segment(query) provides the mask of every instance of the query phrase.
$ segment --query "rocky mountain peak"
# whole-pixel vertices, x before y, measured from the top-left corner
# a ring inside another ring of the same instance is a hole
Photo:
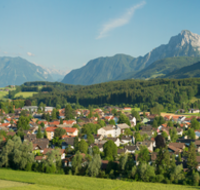
[[[190,45],[193,47],[196,47],[200,52],[200,35],[193,33],[188,30],[182,30],[181,33],[180,33],[176,36],[171,37],[170,42],[169,40],[169,45],[172,46],[177,47],[175,48],[180,47],[181,47],[185,46]]]

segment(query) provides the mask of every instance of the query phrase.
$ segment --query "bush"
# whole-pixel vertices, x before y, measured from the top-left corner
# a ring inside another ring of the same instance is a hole
[[[160,174],[155,177],[155,181],[160,183],[164,181],[165,178],[164,177],[162,174]]]
[[[52,174],[56,172],[56,167],[53,163],[52,165],[46,167],[46,173],[51,173]]]
[[[164,181],[164,183],[169,184],[171,184],[171,181],[167,178],[165,178]]]
[[[26,168],[25,166],[25,171],[32,171],[32,163],[27,163]]]
[[[192,181],[193,181],[192,185],[194,186],[198,186],[199,184],[199,174],[197,172],[193,174],[192,177]]]
[[[68,172],[69,175],[72,175],[72,171],[71,168]]]
[[[105,175],[105,171],[100,170],[99,173],[99,177],[101,178],[105,178],[106,174]]]
[[[33,164],[32,167],[32,171],[38,172],[38,163],[37,162]]]

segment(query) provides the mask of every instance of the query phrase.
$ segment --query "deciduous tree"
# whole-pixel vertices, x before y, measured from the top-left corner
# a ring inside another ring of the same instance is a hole
[[[105,157],[111,160],[113,159],[113,157],[117,155],[117,147],[113,141],[112,140],[108,140],[103,146],[103,149]]]
[[[101,158],[99,154],[95,154],[93,157],[92,161],[89,162],[88,169],[88,174],[93,177],[96,176],[98,176],[101,166],[102,162],[101,164]]]
[[[86,141],[82,139],[81,140],[78,144],[78,149],[81,153],[85,153],[86,154],[88,150],[88,145]]]

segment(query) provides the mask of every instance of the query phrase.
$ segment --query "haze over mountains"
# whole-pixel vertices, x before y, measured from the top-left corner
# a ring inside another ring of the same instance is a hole
[[[56,77],[54,76],[55,73],[57,76],[57,78],[63,79],[65,73],[59,75],[58,71],[56,74],[57,70],[48,70],[38,65],[31,63],[24,59],[20,57],[14,57],[16,58],[10,57],[0,57],[0,87],[4,87],[8,85],[20,85],[24,83],[24,82],[33,81],[56,81]]]
[[[191,32],[187,30],[184,30],[176,36],[171,37],[168,44],[157,47],[142,57],[142,56],[135,58],[131,56],[123,54],[118,54],[111,57],[102,57],[91,60],[84,66],[78,69],[73,70],[65,76],[66,72],[52,68],[47,68],[31,63],[26,60],[19,57],[14,58],[12,57],[0,57],[0,88],[9,85],[19,85],[29,81],[62,81],[63,83],[72,84],[88,85],[100,83],[115,80],[121,80],[134,78],[135,79],[141,79],[164,78],[177,78],[196,77],[200,77],[198,73],[200,70],[200,35]]]
[[[170,72],[164,71],[161,75],[165,75],[175,70],[184,66],[190,65],[195,63],[195,61],[200,61],[197,59],[191,59],[187,57],[200,57],[200,36],[191,32],[187,30],[184,30],[176,36],[171,37],[168,44],[159,46],[148,53],[144,56],[141,56],[137,58],[130,57],[129,55],[125,55],[119,54],[112,57],[103,57],[99,58],[89,61],[86,65],[79,69],[73,70],[68,74],[65,77],[62,81],[63,83],[87,85],[116,80],[135,78],[154,78],[160,75],[155,73],[154,73],[153,77],[149,76],[144,77],[136,73],[143,73],[143,69],[151,69],[151,66],[154,66],[154,69],[157,70],[156,66],[162,67],[162,64],[167,65],[172,68],[167,70]],[[179,60],[164,60],[166,58],[181,57],[184,56],[186,60],[183,58]],[[151,64],[159,60],[162,60],[159,63]],[[174,66],[175,63],[178,66]],[[171,63],[174,62],[174,64]]]

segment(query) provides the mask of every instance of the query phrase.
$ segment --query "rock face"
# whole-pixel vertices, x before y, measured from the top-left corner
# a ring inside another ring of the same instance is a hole
[[[46,70],[41,67],[27,61],[28,60],[23,59],[20,57],[14,57],[16,58],[10,57],[0,57],[0,87],[4,87],[8,85],[20,85],[24,83],[24,82],[35,81],[53,81],[52,77],[48,73]]]
[[[196,34],[193,33],[187,30],[183,30],[179,35],[171,38],[169,42],[170,47],[174,48],[175,49],[181,49],[186,46],[189,45],[190,45],[194,48],[197,48],[198,51],[200,51],[200,35]]]
[[[143,57],[139,57],[133,60],[132,63],[137,71],[142,69],[148,66],[154,62],[161,59],[165,58],[170,57],[186,56],[193,57],[200,56],[200,36],[197,34],[195,34],[187,30],[183,30],[181,33],[176,36],[171,37],[171,38],[168,44],[164,45],[162,45],[154,49]]]
[[[87,63],[87,65],[79,69],[71,71],[70,73],[66,75],[62,82],[70,84],[79,84],[86,85],[115,80],[127,79],[134,78],[135,74],[145,68],[150,67],[152,63],[159,60],[170,57],[177,57],[181,56],[190,57],[200,57],[200,36],[191,32],[187,30],[183,30],[181,33],[175,36],[171,37],[168,44],[162,45],[154,49],[142,57],[126,59],[125,63],[122,58],[119,58],[122,55],[118,55],[118,60],[114,59],[115,55],[112,59],[105,59],[99,58],[91,61]]]

